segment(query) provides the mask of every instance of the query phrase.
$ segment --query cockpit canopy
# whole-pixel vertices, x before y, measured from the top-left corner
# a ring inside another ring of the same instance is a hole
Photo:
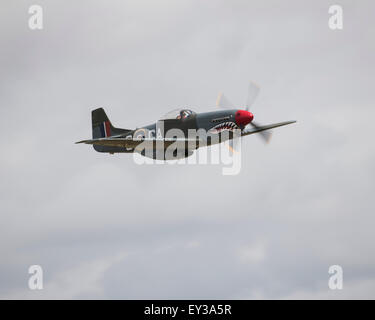
[[[187,109],[175,109],[169,112],[160,119],[161,120],[176,119],[180,120],[181,119],[183,120],[188,118],[196,114],[194,111]]]

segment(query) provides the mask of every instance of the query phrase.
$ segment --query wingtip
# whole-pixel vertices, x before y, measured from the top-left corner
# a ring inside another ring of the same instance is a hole
[[[286,125],[292,124],[297,122],[297,120],[292,120],[290,121],[286,121],[285,124]]]

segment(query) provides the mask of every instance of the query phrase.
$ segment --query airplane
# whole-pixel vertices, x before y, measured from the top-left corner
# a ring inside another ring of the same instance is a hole
[[[229,140],[232,151],[235,134],[239,132],[240,137],[258,133],[265,142],[269,141],[270,135],[268,130],[297,122],[293,121],[287,121],[266,125],[261,125],[254,122],[254,115],[248,110],[258,94],[259,88],[254,84],[250,82],[248,99],[244,109],[234,109],[233,106],[223,94],[219,95],[216,106],[225,110],[196,113],[189,108],[175,109],[168,113],[155,123],[135,129],[126,129],[114,127],[102,107],[92,111],[92,139],[75,142],[79,144],[83,143],[92,145],[97,152],[113,154],[118,153],[132,153],[136,152],[144,156],[159,160],[168,160],[185,158],[191,156],[199,147],[208,146]],[[182,152],[178,151],[178,147],[174,149],[172,153],[166,151],[173,143],[182,145]],[[167,135],[177,129],[181,130],[182,136]],[[149,147],[148,151],[145,145]]]

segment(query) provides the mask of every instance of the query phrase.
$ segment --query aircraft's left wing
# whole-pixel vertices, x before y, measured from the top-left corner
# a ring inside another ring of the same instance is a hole
[[[297,122],[295,121],[284,121],[286,122],[282,122],[268,125],[260,126],[253,127],[249,125],[249,126],[244,129],[241,134],[241,136],[244,136],[260,132],[267,130],[273,129],[274,128],[283,126],[291,124]]]
[[[197,146],[200,140],[194,139],[167,138],[162,139],[142,138],[115,138],[102,138],[87,140],[76,142],[77,145],[81,143],[95,145],[115,147],[130,148],[136,148],[139,144],[144,143],[144,145],[153,145],[157,148],[159,144],[162,148],[166,148],[173,143],[178,142],[183,142],[188,145],[189,144],[195,148],[194,142]]]

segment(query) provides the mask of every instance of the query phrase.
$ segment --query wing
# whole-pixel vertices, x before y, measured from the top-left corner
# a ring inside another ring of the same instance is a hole
[[[268,125],[252,127],[247,127],[242,131],[241,136],[244,136],[260,132],[267,130],[273,129],[274,128],[283,126],[291,124],[296,123],[296,121],[284,121],[286,122],[282,122]]]
[[[103,138],[87,140],[76,142],[76,144],[82,144],[80,143],[95,145],[116,147],[129,148],[135,148],[143,142],[146,147],[147,145],[151,146],[151,145],[157,148],[160,146],[160,148],[166,148],[173,143],[178,142],[184,143],[191,148],[196,148],[199,144],[199,139],[192,139],[170,138],[159,139],[141,138],[115,138]]]
[[[100,138],[76,142],[76,144],[87,144],[105,146],[115,147],[130,148],[135,148],[142,143],[147,146],[148,145],[153,146],[157,148],[166,148],[173,143],[178,142],[185,143],[186,148],[192,149],[190,148],[196,149],[201,142],[199,138],[166,138],[162,139],[142,138],[120,138],[110,137],[108,138]],[[242,132],[240,136],[244,136],[283,126],[297,122],[295,121],[287,121],[284,122],[262,126],[250,127],[245,128]]]

